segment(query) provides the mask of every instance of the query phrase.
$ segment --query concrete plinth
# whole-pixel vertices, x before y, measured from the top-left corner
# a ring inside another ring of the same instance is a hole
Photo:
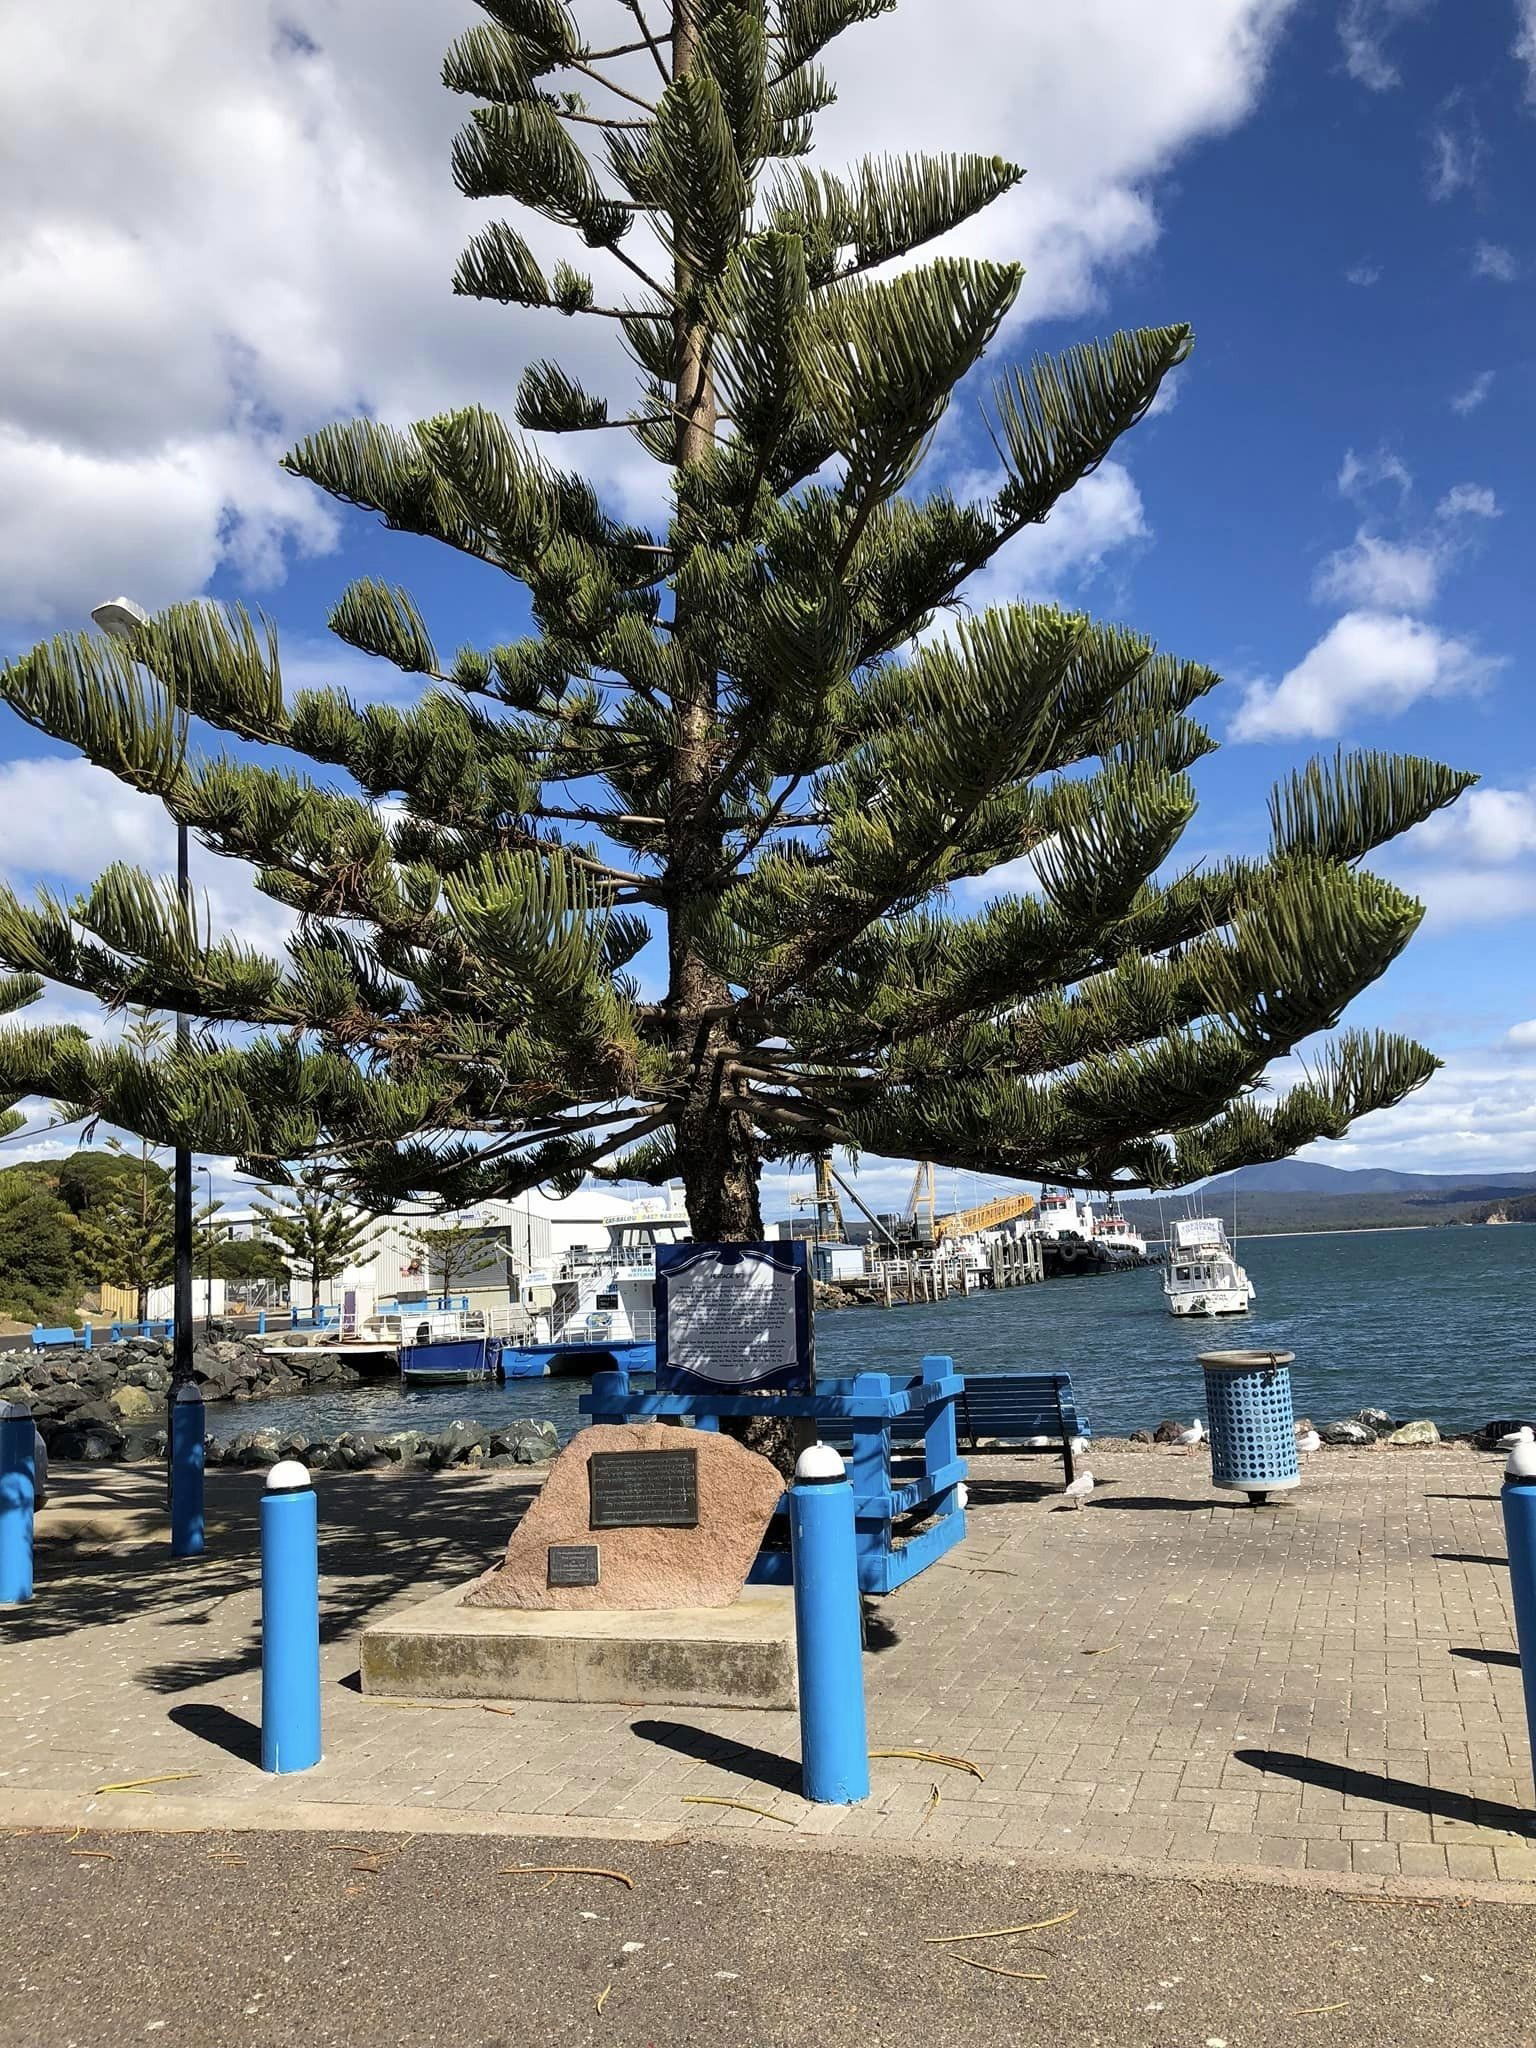
[[[728,1607],[662,1610],[563,1612],[463,1606],[463,1584],[365,1627],[361,1637],[361,1687],[366,1694],[415,1698],[508,1699],[790,1709],[796,1701],[793,1595],[787,1588],[749,1587]]]

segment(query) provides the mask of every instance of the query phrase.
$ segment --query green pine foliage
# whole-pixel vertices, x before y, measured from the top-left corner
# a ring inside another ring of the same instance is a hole
[[[420,1229],[409,1241],[412,1254],[421,1261],[429,1292],[442,1296],[455,1294],[465,1283],[504,1285],[507,1250],[487,1228],[458,1220],[448,1224]]]
[[[65,634],[10,665],[0,690],[16,713],[161,801],[212,850],[249,860],[298,925],[283,959],[214,934],[157,879],[116,866],[77,900],[0,894],[0,962],[102,999],[190,1010],[201,1022],[189,1046],[142,1050],[16,1026],[0,1042],[0,1100],[42,1092],[140,1132],[238,1158],[269,1180],[308,1160],[369,1207],[460,1205],[591,1172],[683,1177],[694,1227],[704,1236],[754,1235],[761,1163],[837,1145],[1088,1186],[1165,1186],[1292,1151],[1422,1084],[1436,1061],[1405,1038],[1344,1032],[1282,1098],[1263,1092],[1269,1063],[1328,1030],[1411,938],[1421,907],[1360,862],[1457,796],[1471,778],[1429,762],[1366,753],[1311,766],[1277,793],[1266,852],[1181,866],[1213,672],[1124,628],[1037,604],[964,612],[966,581],[1104,460],[1193,345],[1181,323],[1122,333],[993,376],[978,371],[1023,283],[1018,264],[919,251],[1016,185],[1022,170],[1000,157],[886,155],[833,175],[808,163],[835,46],[891,0],[627,0],[634,34],[595,48],[579,3],[481,0],[485,16],[447,55],[445,83],[470,103],[451,169],[464,195],[512,213],[473,234],[454,289],[546,319],[510,423],[471,406],[398,428],[365,418],[316,431],[286,457],[289,471],[397,531],[437,540],[526,592],[531,628],[503,645],[470,647],[383,578],[344,590],[330,622],[343,641],[421,681],[410,704],[359,704],[337,689],[285,694],[275,635],[234,606],[174,605],[129,645]],[[617,516],[551,442],[618,432],[665,473],[671,510],[655,527]],[[963,380],[998,453],[992,484],[963,499],[923,479],[929,444]],[[557,357],[562,319],[602,322],[634,368],[588,390]],[[953,886],[1025,859],[1039,886],[959,915]],[[567,255],[550,265],[521,233],[529,213],[562,232]],[[210,733],[253,744],[204,755]]]
[[[80,1269],[92,1287],[109,1286],[130,1290],[135,1296],[135,1318],[146,1319],[150,1291],[171,1281],[174,1269],[174,1205],[171,1183],[144,1143],[136,1156],[109,1139],[118,1173],[100,1178],[98,1192],[75,1217],[73,1227]]]
[[[51,1324],[74,1317],[80,1278],[69,1214],[49,1184],[47,1175],[26,1165],[0,1171],[0,1315]]]
[[[293,1188],[264,1190],[267,1199],[256,1204],[260,1236],[274,1249],[291,1275],[306,1280],[310,1288],[310,1307],[320,1305],[322,1287],[368,1255],[377,1235],[372,1221],[329,1191],[312,1169],[301,1170],[299,1184]]]

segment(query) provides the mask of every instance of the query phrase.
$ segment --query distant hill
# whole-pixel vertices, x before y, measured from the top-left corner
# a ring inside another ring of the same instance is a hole
[[[1497,1171],[1455,1174],[1411,1173],[1382,1168],[1349,1170],[1302,1160],[1286,1160],[1241,1168],[1203,1185],[1201,1193],[1213,1199],[1223,1194],[1229,1201],[1235,1184],[1238,1192],[1291,1193],[1334,1195],[1428,1194],[1464,1188],[1536,1191],[1536,1172]]]
[[[1190,1194],[1155,1200],[1129,1200],[1121,1206],[1147,1236],[1161,1236],[1164,1222],[1187,1212],[1210,1211],[1232,1225],[1236,1195],[1236,1226],[1240,1235],[1418,1226],[1483,1225],[1492,1211],[1503,1210],[1513,1222],[1536,1222],[1536,1174],[1494,1173],[1484,1176],[1418,1175],[1378,1170],[1345,1171],[1298,1162],[1280,1162],[1221,1177]],[[1272,1175],[1327,1176],[1316,1185],[1275,1185]]]

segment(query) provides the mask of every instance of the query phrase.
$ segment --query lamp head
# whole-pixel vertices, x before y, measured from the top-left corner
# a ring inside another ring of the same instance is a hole
[[[149,615],[143,606],[125,596],[119,596],[92,608],[91,620],[110,637],[120,640],[131,640],[148,621]]]

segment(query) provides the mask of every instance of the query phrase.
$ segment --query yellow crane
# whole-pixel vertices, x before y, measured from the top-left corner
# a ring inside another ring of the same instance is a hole
[[[964,1235],[988,1229],[1030,1214],[1036,1207],[1035,1197],[1022,1193],[997,1197],[977,1206],[938,1217],[934,1226],[936,1238]]]

